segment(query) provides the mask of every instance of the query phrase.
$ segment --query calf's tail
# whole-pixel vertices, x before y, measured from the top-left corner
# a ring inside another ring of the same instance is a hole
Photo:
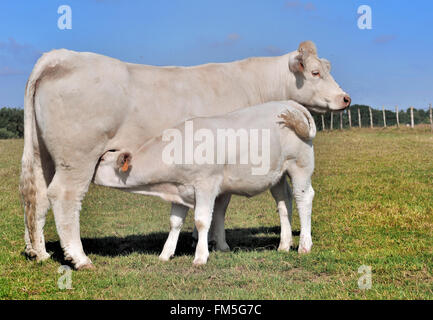
[[[278,116],[282,119],[279,123],[288,128],[294,131],[298,137],[305,141],[309,141],[313,139],[316,135],[316,127],[314,119],[308,110],[304,107],[300,105],[296,105],[289,108],[283,113]]]

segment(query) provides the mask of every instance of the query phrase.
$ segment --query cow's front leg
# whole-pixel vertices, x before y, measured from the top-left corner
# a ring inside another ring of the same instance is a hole
[[[170,217],[170,232],[164,246],[162,252],[158,258],[162,261],[167,261],[174,256],[175,251],[181,229],[189,209],[188,207],[181,205],[173,203],[172,205]]]
[[[210,228],[212,217],[212,213],[215,201],[215,194],[211,191],[207,191],[200,189],[196,189],[195,200],[195,225],[197,229],[198,233],[198,240],[196,248],[195,257],[193,264],[196,265],[201,265],[206,264],[207,260],[209,256],[208,243],[208,233]]]
[[[300,233],[300,238],[298,250],[299,253],[310,253],[313,242],[312,244],[311,229],[311,222],[312,204],[314,196],[314,191],[311,185],[311,179],[310,181],[311,174],[307,173],[301,173],[301,172],[292,177],[294,195],[296,202],[300,219],[301,230]]]

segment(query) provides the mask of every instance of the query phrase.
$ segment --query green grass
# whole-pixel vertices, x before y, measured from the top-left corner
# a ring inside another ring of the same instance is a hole
[[[60,290],[57,285],[62,257],[51,210],[48,215],[45,231],[48,251],[53,252],[53,258],[41,263],[27,260],[22,254],[24,248],[23,231],[23,211],[19,201],[18,182],[23,140],[0,140],[0,299],[433,299],[433,136],[425,126],[412,130],[406,128],[368,129],[355,129],[344,131],[320,132],[315,140],[316,166],[313,183],[316,194],[314,202],[312,223],[313,247],[311,254],[301,256],[294,250],[287,254],[276,251],[279,241],[279,220],[273,200],[268,192],[251,199],[234,197],[228,210],[226,225],[228,242],[232,249],[230,253],[211,253],[208,265],[201,267],[192,267],[193,251],[190,247],[190,235],[193,225],[191,211],[181,235],[176,257],[168,263],[162,263],[157,259],[169,230],[169,204],[158,199],[125,193],[92,185],[84,201],[81,216],[81,232],[85,249],[96,266],[96,270],[72,272],[72,290]],[[360,291],[357,282],[360,275],[357,271],[361,265],[372,266],[372,289]],[[299,221],[295,210],[294,215],[295,245],[299,239]]]

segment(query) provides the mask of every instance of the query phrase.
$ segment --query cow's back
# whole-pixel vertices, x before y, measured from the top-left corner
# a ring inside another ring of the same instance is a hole
[[[235,73],[240,72],[236,63],[211,64],[192,67],[159,67],[127,63],[111,58],[93,53],[77,52],[61,49],[46,53],[37,63],[45,65],[38,83],[35,102],[36,116],[42,134],[51,152],[55,153],[60,144],[64,146],[59,152],[65,157],[65,146],[70,146],[73,151],[85,154],[96,148],[101,152],[110,149],[127,148],[133,150],[149,138],[160,134],[163,130],[189,118],[208,115],[222,114],[248,105],[251,99],[248,95],[248,86],[237,81]]]

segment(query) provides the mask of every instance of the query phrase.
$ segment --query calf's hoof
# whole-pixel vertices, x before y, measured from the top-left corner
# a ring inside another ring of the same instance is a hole
[[[94,264],[90,262],[90,263],[85,264],[78,266],[75,267],[77,271],[78,270],[94,270],[97,268],[93,265]]]
[[[195,258],[193,262],[194,267],[195,266],[199,266],[204,265],[207,263],[207,258]]]
[[[172,257],[173,259],[173,255],[165,255],[161,254],[159,257],[159,260],[165,262],[169,261]]]
[[[300,241],[298,251],[299,254],[306,254],[310,252],[311,250],[312,244],[313,244],[310,238],[301,238]]]
[[[281,244],[281,242],[278,248],[278,251],[283,252],[289,252],[291,248],[291,245],[290,244],[286,245],[288,244]]]

